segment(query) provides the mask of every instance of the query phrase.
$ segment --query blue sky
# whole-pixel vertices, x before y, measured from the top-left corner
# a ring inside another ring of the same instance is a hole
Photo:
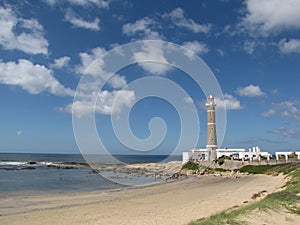
[[[72,113],[73,99],[78,84],[93,61],[115,47],[135,41],[146,40],[160,40],[174,43],[189,49],[202,58],[214,74],[225,97],[217,100],[218,107],[226,106],[227,116],[227,127],[222,147],[238,147],[245,148],[256,146],[271,152],[282,150],[293,151],[300,149],[300,98],[299,94],[300,48],[300,1],[294,0],[255,0],[233,1],[226,0],[212,1],[174,1],[62,0],[4,1],[0,4],[0,100],[1,104],[0,123],[0,152],[36,152],[59,153],[79,153],[72,127]],[[158,63],[135,63],[118,71],[101,92],[97,94],[96,123],[98,133],[106,147],[112,153],[132,154],[137,153],[123,146],[111,126],[111,115],[117,115],[127,108],[131,109],[130,120],[131,131],[139,138],[144,139],[150,136],[148,124],[152,117],[162,117],[168,128],[165,141],[149,154],[171,154],[180,136],[180,114],[169,102],[153,97],[146,98],[133,105],[137,95],[136,91],[124,88],[134,81],[144,77],[156,77],[168,79],[176,83],[186,91],[190,97],[187,102],[195,107],[200,120],[200,133],[197,147],[205,147],[206,129],[205,94],[183,71]],[[151,57],[167,60],[158,45],[150,46],[144,45],[144,52],[137,52],[135,58]],[[76,105],[76,112],[82,118],[90,109],[82,99]],[[118,94],[121,103],[114,108],[113,103]],[[186,150],[183,146],[180,151]]]

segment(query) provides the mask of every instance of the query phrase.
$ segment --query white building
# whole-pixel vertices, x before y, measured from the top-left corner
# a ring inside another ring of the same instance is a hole
[[[272,156],[270,153],[266,152],[262,152],[259,147],[254,147],[249,149],[249,152],[244,149],[240,148],[232,149],[224,148],[216,149],[217,158],[224,156],[230,157],[231,159],[238,160],[251,160],[249,161],[256,160],[261,160],[261,157],[265,157],[269,161]],[[202,161],[206,161],[210,160],[209,155],[209,150],[205,149],[193,149],[187,152],[183,152],[183,163],[185,163],[191,160]]]

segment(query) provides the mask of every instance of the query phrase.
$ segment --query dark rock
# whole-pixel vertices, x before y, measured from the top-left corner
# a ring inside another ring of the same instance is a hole
[[[37,168],[33,167],[29,167],[31,166],[27,167],[10,167],[0,168],[0,170],[14,171],[21,170],[33,170]]]
[[[25,168],[20,168],[20,170],[35,170],[37,168],[33,167],[23,167]]]

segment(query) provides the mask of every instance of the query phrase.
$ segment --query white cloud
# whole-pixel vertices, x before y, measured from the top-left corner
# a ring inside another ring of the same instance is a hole
[[[133,54],[134,60],[138,61],[138,65],[140,65],[144,70],[156,75],[162,75],[172,69],[172,68],[166,58],[162,49],[161,43],[145,42],[142,48],[143,50],[139,52],[136,52]]]
[[[45,0],[43,1],[52,6],[53,6],[62,2],[64,2],[64,1],[74,5],[82,6],[86,7],[91,6],[95,6],[101,8],[108,8],[109,6],[109,1],[101,0]]]
[[[196,54],[203,54],[208,52],[209,50],[205,44],[201,42],[197,41],[193,41],[191,42],[187,42],[183,43],[183,47],[187,48],[192,51]],[[188,56],[190,58],[194,57],[192,56],[194,55],[190,53],[192,52],[186,51],[184,54]]]
[[[117,114],[121,112],[124,107],[130,107],[135,100],[135,92],[132,90],[117,90],[127,86],[127,82],[124,76],[115,74],[110,78],[111,73],[105,70],[105,62],[101,56],[107,52],[104,48],[97,47],[89,51],[80,53],[81,63],[74,69],[78,74],[85,75],[84,83],[81,83],[78,89],[76,98],[74,102],[64,107],[61,107],[60,110],[72,113],[73,110],[74,115],[80,117],[88,115],[92,112],[103,114]],[[107,84],[113,89],[112,91],[104,90],[99,91],[99,88]]]
[[[23,131],[22,130],[18,130],[16,133],[18,136],[23,134]]]
[[[101,75],[106,74],[103,69],[104,65],[104,61],[99,57],[107,52],[106,51],[104,48],[97,47],[88,52],[83,52],[79,54],[81,60],[81,64],[76,67],[75,71],[80,74],[84,74],[87,73],[91,75],[97,76]],[[96,61],[98,63],[92,63]]]
[[[281,52],[285,54],[294,53],[300,53],[300,39],[292,39],[288,41],[287,39],[282,39],[280,40],[278,45]]]
[[[59,1],[57,0],[43,0],[44,2],[51,6],[53,6]]]
[[[70,57],[66,56],[65,56],[54,60],[54,63],[49,66],[52,68],[62,68],[67,66],[71,59]]]
[[[285,117],[294,119],[299,120],[300,120],[300,109],[298,108],[297,107],[298,104],[296,102],[290,101],[286,101],[273,105],[276,107],[282,110],[281,113],[281,115]]]
[[[122,88],[126,86],[127,84],[125,77],[117,74],[115,74],[109,79],[108,79],[111,74],[104,69],[105,65],[105,63],[102,57],[107,52],[104,48],[98,47],[95,48],[88,52],[83,52],[79,54],[81,60],[81,64],[77,66],[76,65],[75,71],[79,74],[87,74],[98,78],[98,83],[94,86],[98,87],[101,83],[108,82],[109,85],[114,88]]]
[[[57,81],[53,75],[53,71],[48,69],[44,66],[40,65],[33,65],[30,61],[23,59],[19,59],[18,63],[12,62],[0,62],[0,83],[8,85],[14,85],[18,86],[32,94],[38,94],[42,92],[47,91],[55,95],[65,96],[67,95],[71,96],[74,94],[73,90],[66,88]]]
[[[194,103],[193,99],[190,97],[185,97],[184,100],[185,103],[192,104]]]
[[[136,21],[133,23],[128,23],[124,25],[123,25],[122,29],[123,33],[129,36],[134,35],[137,33],[142,32],[146,32],[144,31],[150,29],[150,26],[153,25],[153,20],[147,17],[144,18],[140,19]]]
[[[227,25],[223,28],[223,32],[222,30],[221,35],[222,33],[227,34],[230,36],[232,36],[236,35],[238,31],[237,31],[235,27],[231,25]]]
[[[162,36],[156,31],[154,31],[156,24],[153,20],[147,17],[145,17],[143,18],[138,20],[133,23],[128,23],[123,25],[122,30],[123,33],[128,36],[133,36],[137,35],[145,39],[162,39]]]
[[[255,41],[251,41],[247,40],[244,42],[244,49],[248,54],[252,54],[254,50],[256,44]]]
[[[290,137],[299,139],[300,137],[300,132],[299,130],[284,128],[286,127],[281,127],[274,130],[270,132],[276,134],[286,137]]]
[[[262,116],[268,117],[271,116],[279,116],[297,120],[300,120],[300,108],[298,107],[298,103],[294,101],[282,101],[284,102],[274,103],[273,102],[271,109],[270,109],[267,111],[262,113]]]
[[[19,50],[29,54],[48,54],[48,41],[43,37],[44,30],[41,24],[35,19],[30,19],[18,18],[15,14],[11,8],[0,7],[0,25],[1,29],[0,36],[0,44],[4,49],[13,50]],[[17,35],[16,30],[17,30],[21,30]]]
[[[218,52],[220,56],[224,56],[225,54],[223,50],[219,49],[217,49]]]
[[[270,109],[267,111],[262,113],[261,115],[265,117],[269,117],[276,114],[276,111],[274,109]]]
[[[278,94],[280,92],[276,89],[272,89],[274,90],[271,90],[271,94],[274,95]]]
[[[180,8],[177,8],[172,11],[168,13],[164,13],[163,16],[163,18],[170,18],[174,26],[182,27],[187,29],[193,32],[194,33],[208,33],[210,30],[210,25],[204,25],[196,23],[193,19],[189,19],[185,17],[184,12],[184,10]]]
[[[138,38],[149,39],[163,39],[163,35],[162,35],[157,31],[164,26],[158,21],[148,17],[143,18],[139,19],[132,23],[127,23],[123,25],[122,30],[124,35],[131,36],[137,36]],[[194,33],[209,33],[211,25],[204,25],[196,23],[193,19],[189,19],[185,17],[184,12],[180,7],[170,12],[160,15],[163,20],[167,20],[172,23],[169,25],[172,27],[178,27],[185,28],[190,31]]]
[[[108,82],[110,85],[112,87],[116,89],[125,87],[127,84],[126,78],[123,76],[115,75],[111,77]]]
[[[71,113],[73,111],[74,115],[78,117],[86,116],[95,110],[96,113],[109,115],[112,114],[118,114],[122,111],[123,107],[131,107],[135,100],[135,92],[131,90],[115,90],[111,92],[105,90],[90,96],[86,96],[87,98],[86,100],[82,100],[76,101],[66,107],[61,109]],[[95,97],[97,97],[97,101],[95,105],[94,103]]]
[[[217,108],[225,108],[227,110],[238,110],[243,108],[240,103],[240,101],[236,99],[236,98],[229,94],[224,93],[224,99],[216,98],[215,97],[215,102],[217,106]]]
[[[289,29],[300,29],[300,0],[284,0],[286,1],[278,0],[246,0],[246,8],[247,12],[241,24],[245,28],[252,33],[267,36],[273,32],[278,32]]]
[[[96,31],[100,30],[100,25],[99,27],[100,19],[96,17],[93,21],[86,21],[81,18],[77,17],[72,10],[67,10],[65,17],[65,20],[71,23],[74,27],[83,28],[91,30]]]
[[[94,5],[100,8],[108,8],[109,4],[109,1],[101,0],[66,0],[70,3],[75,4],[73,5],[87,6]]]
[[[236,91],[237,94],[241,96],[252,97],[258,97],[263,96],[265,95],[264,91],[263,93],[259,86],[250,85],[242,88],[238,88]]]

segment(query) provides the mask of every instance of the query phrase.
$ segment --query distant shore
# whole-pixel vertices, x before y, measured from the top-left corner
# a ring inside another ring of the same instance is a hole
[[[220,175],[205,175],[189,174],[183,179],[172,179],[156,185],[152,185],[141,187],[135,187],[79,193],[24,196],[0,196],[0,224],[179,224],[186,224],[194,220],[228,209],[243,205],[253,201],[253,195],[259,193],[263,196],[281,189],[287,181],[283,175],[274,176],[260,175],[253,175],[233,176],[229,173],[225,173],[226,176]],[[173,174],[182,165],[178,162],[165,165],[145,164],[128,166],[138,168],[138,171],[148,171],[141,168],[146,167],[156,175],[159,171],[167,176]]]

